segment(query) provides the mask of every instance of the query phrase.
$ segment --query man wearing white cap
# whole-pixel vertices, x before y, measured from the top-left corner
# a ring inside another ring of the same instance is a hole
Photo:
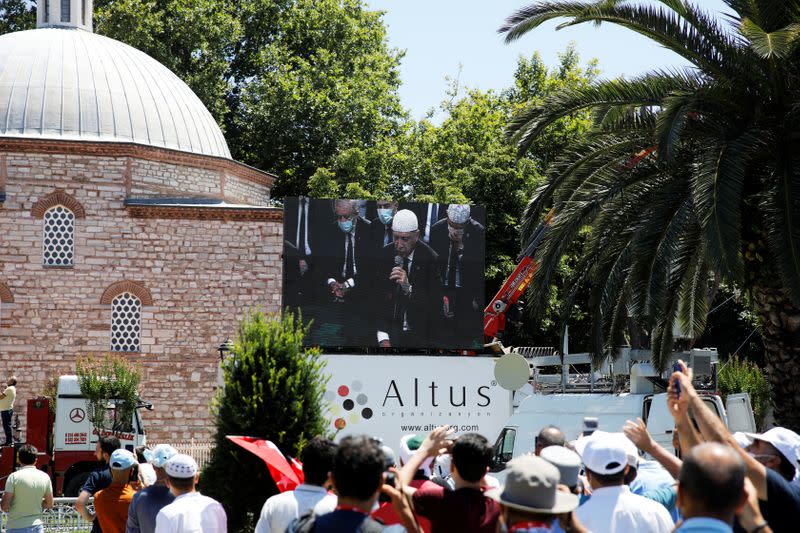
[[[753,440],[746,448],[758,461],[768,468],[777,472],[785,479],[790,482],[796,479],[798,471],[798,458],[800,454],[800,436],[793,431],[782,427],[775,427],[763,433],[745,433],[746,438]]]
[[[174,497],[166,483],[167,476],[164,467],[168,460],[177,455],[177,451],[171,446],[167,444],[159,444],[152,450],[145,450],[145,457],[150,465],[154,468],[156,479],[155,483],[136,493],[131,502],[129,509],[126,533],[151,533],[155,532],[156,518],[160,510],[174,501]]]
[[[483,339],[476,337],[475,332],[480,332],[483,318],[484,282],[483,275],[485,234],[483,226],[471,218],[471,207],[465,204],[450,204],[447,209],[447,217],[437,223],[431,228],[430,245],[438,255],[440,272],[444,287],[443,312],[444,317],[441,341],[445,347],[471,347],[476,344],[482,344]]]
[[[419,239],[420,232],[416,215],[411,210],[403,209],[395,214],[392,221],[393,246],[384,247],[378,261],[376,286],[379,291],[376,313],[377,319],[377,341],[381,347],[422,347],[433,346],[430,327],[441,308],[439,287],[440,283],[437,271],[437,255],[431,248]]]
[[[629,453],[622,439],[601,434],[587,439],[582,447],[582,459],[586,469],[586,476],[593,490],[591,498],[578,508],[576,513],[581,523],[594,533],[622,533],[634,531],[638,532],[667,533],[672,531],[674,524],[667,510],[660,504],[638,495],[632,494],[624,483],[625,477],[629,470]]]
[[[155,533],[227,533],[227,517],[221,504],[209,497],[202,495],[194,489],[198,479],[198,466],[192,457],[182,454],[177,454],[167,461],[164,468],[166,472],[168,484],[175,500],[164,508],[157,514]]]

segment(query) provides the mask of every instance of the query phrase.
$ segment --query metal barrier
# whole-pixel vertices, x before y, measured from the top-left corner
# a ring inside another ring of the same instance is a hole
[[[89,533],[91,529],[91,523],[85,521],[79,514],[75,508],[75,503],[78,498],[54,498],[54,504],[53,508],[44,511],[43,516],[44,528],[45,532],[70,533]],[[2,531],[5,532],[7,520],[7,513],[2,513]],[[93,511],[92,500],[90,500],[89,508]]]

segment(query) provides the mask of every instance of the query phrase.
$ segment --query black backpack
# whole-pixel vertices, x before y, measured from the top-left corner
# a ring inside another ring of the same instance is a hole
[[[316,517],[313,512],[309,512],[299,518],[291,523],[287,530],[287,533],[314,533],[315,527],[315,521]],[[357,530],[357,533],[382,533],[384,529],[384,525],[370,517],[366,517]]]

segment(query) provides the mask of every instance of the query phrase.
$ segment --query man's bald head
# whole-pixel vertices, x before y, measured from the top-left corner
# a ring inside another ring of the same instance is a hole
[[[565,442],[565,435],[560,429],[555,426],[550,425],[544,427],[539,433],[536,438],[535,447],[535,455],[539,455],[542,449],[552,446],[563,446]]]
[[[737,452],[730,447],[717,443],[704,443],[692,448],[684,458],[679,477],[679,500],[684,517],[697,516],[704,516],[717,518],[726,522],[732,522],[735,511],[745,502],[744,483],[746,472],[745,464]]]

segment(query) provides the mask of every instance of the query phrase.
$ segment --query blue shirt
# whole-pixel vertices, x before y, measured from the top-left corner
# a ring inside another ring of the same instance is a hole
[[[680,514],[676,506],[677,500],[677,489],[675,485],[668,486],[663,486],[654,490],[646,492],[642,495],[647,498],[662,504],[670,513],[673,521],[677,523],[680,519]]]
[[[705,517],[696,517],[685,520],[680,527],[675,530],[676,532],[695,533],[730,533],[733,531],[731,526],[717,519]]]
[[[636,478],[630,484],[630,491],[635,494],[642,495],[648,492],[661,488],[666,485],[674,485],[675,479],[670,475],[668,471],[655,461],[645,461],[641,460],[638,465]]]
[[[152,485],[136,493],[133,498],[129,507],[129,511],[126,530],[126,533],[153,533],[155,530],[157,513],[164,507],[174,501],[175,497],[165,485]]]
[[[767,487],[767,502],[761,501],[760,506],[763,516],[775,533],[788,532],[796,532],[798,527],[798,516],[800,516],[800,487],[786,480],[779,474],[771,469],[767,469],[766,481]]]
[[[87,479],[82,488],[81,492],[85,491],[94,497],[95,493],[110,486],[112,481],[111,472],[109,466],[104,466],[103,468],[93,471]],[[92,525],[91,533],[103,533],[96,517]]]

